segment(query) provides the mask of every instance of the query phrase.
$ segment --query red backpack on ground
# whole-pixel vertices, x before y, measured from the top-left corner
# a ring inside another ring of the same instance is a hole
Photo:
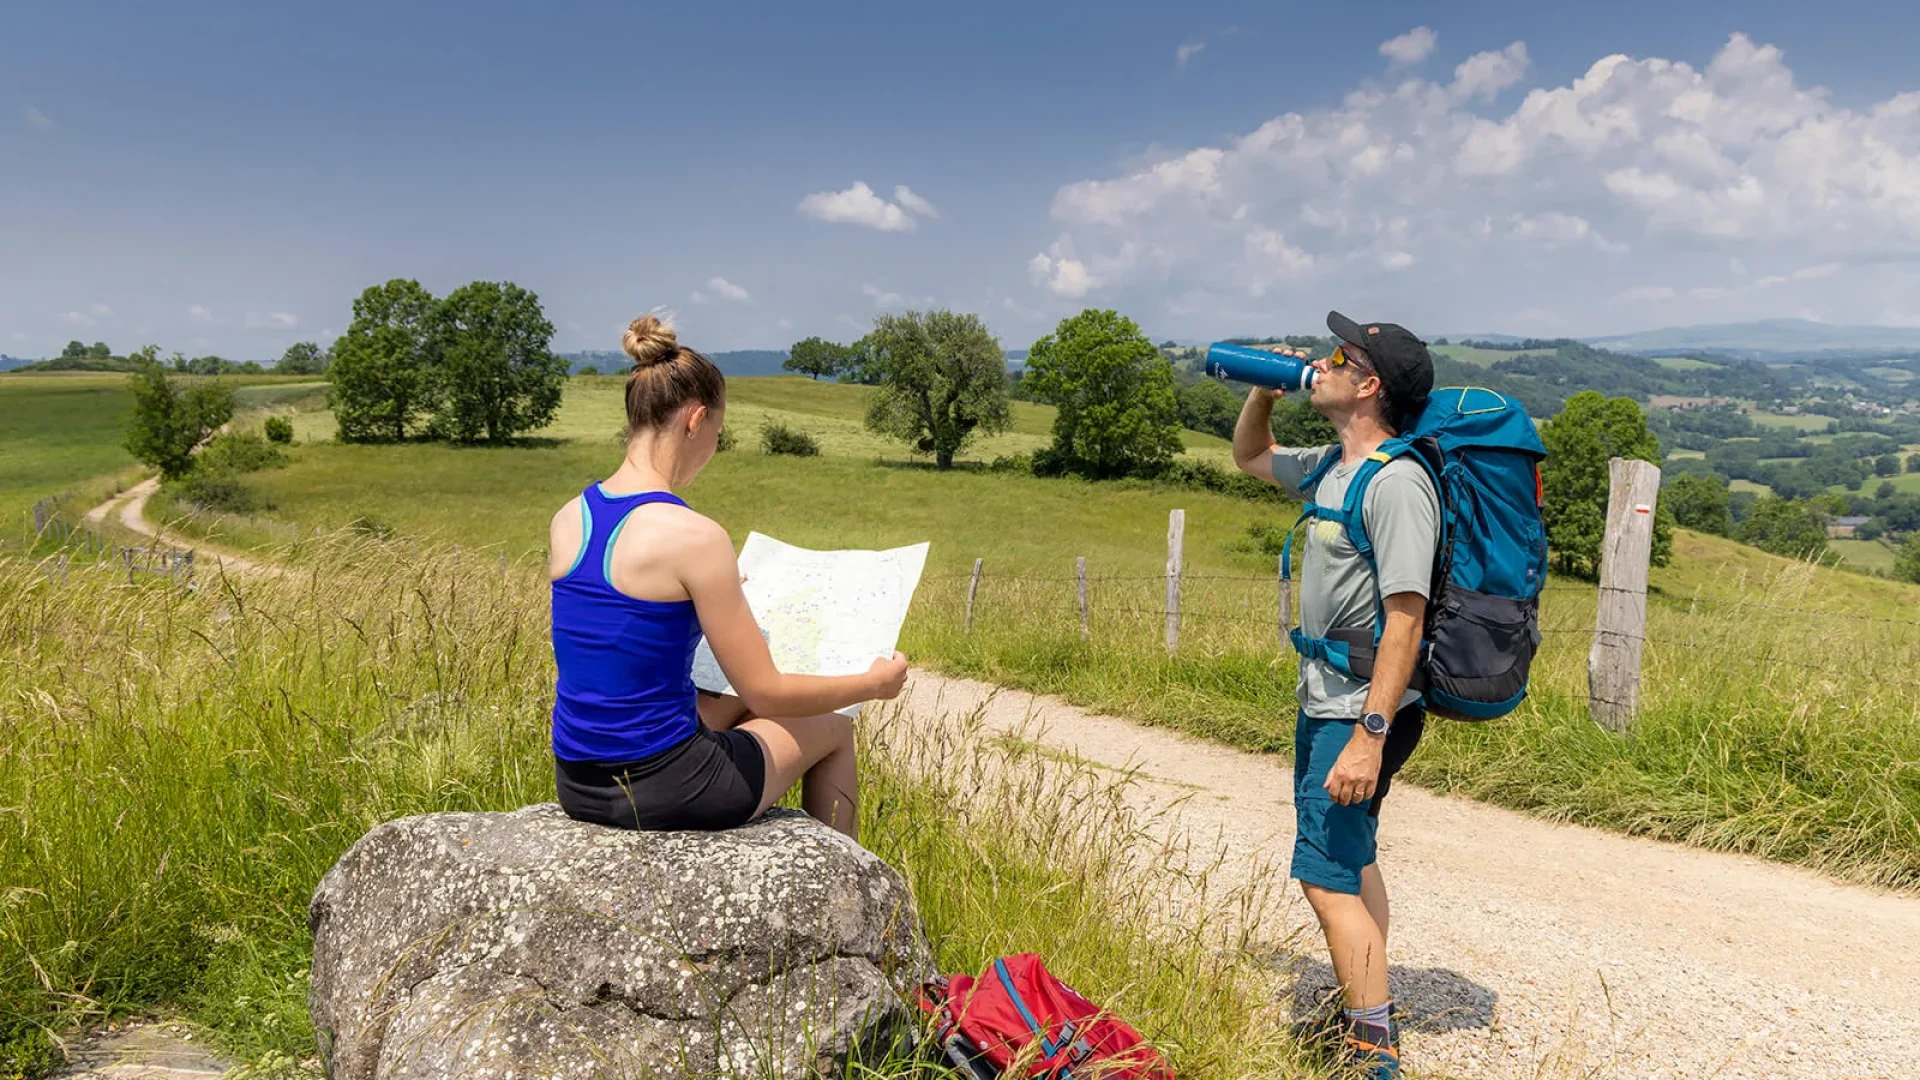
[[[1095,1006],[1049,972],[1035,954],[1021,954],[998,959],[977,978],[959,974],[922,985],[919,1006],[934,1017],[938,1046],[948,1061],[976,1080],[1174,1080],[1171,1068],[1135,1029]]]

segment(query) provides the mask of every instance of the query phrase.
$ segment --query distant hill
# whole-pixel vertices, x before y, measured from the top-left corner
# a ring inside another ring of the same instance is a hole
[[[1589,343],[1612,350],[1645,353],[1663,351],[1714,351],[1734,353],[1794,353],[1839,351],[1920,349],[1920,328],[1829,324],[1802,319],[1785,318],[1739,323],[1686,326],[1583,339]]]
[[[36,361],[23,358],[19,358],[0,353],[0,372],[13,370],[36,362]]]
[[[124,357],[108,357],[104,359],[93,357],[55,357],[50,359],[28,362],[24,361],[13,367],[0,369],[21,372],[72,371],[100,372],[130,372],[134,370],[132,361]]]
[[[788,356],[786,350],[734,350],[708,354],[723,373],[730,376],[745,377],[783,374],[782,367]],[[559,354],[570,362],[570,372],[577,373],[590,366],[603,374],[624,374],[632,365],[625,353],[601,350],[588,350]]]

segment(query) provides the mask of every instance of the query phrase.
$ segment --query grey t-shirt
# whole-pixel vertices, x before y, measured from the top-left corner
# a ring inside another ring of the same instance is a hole
[[[1308,519],[1305,529],[1300,591],[1301,626],[1307,635],[1321,637],[1334,628],[1374,629],[1379,598],[1409,591],[1430,598],[1431,574],[1439,535],[1439,504],[1433,484],[1421,464],[1402,456],[1384,465],[1367,488],[1361,513],[1379,573],[1378,587],[1366,560],[1359,555],[1338,520]],[[1368,683],[1346,677],[1323,660],[1304,660],[1300,668],[1298,702],[1307,716],[1319,718],[1357,718],[1364,710]],[[1290,493],[1305,498],[1298,485],[1328,453],[1338,455],[1341,449],[1335,445],[1304,449],[1275,449],[1273,459],[1274,480]],[[1318,504],[1339,509],[1360,463],[1336,464],[1321,480],[1312,500]],[[1418,699],[1411,689],[1402,697],[1402,707]]]

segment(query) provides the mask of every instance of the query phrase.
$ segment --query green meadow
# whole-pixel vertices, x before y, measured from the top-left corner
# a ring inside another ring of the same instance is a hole
[[[0,529],[12,534],[36,500],[61,493],[85,481],[130,468],[135,463],[122,444],[122,430],[133,403],[120,375],[0,374],[0,505]]]
[[[1097,483],[992,472],[977,449],[961,467],[944,474],[855,428],[860,390],[791,379],[734,380],[728,423],[767,414],[822,434],[823,457],[800,459],[761,455],[745,425],[739,449],[719,455],[684,494],[741,539],[754,529],[809,547],[881,547],[932,540],[931,558],[902,645],[919,663],[1038,691],[1263,752],[1289,752],[1294,658],[1280,647],[1275,559],[1253,534],[1291,522],[1292,507],[1145,482]],[[1816,866],[1849,878],[1906,888],[1920,886],[1920,770],[1886,769],[1883,763],[1920,761],[1920,694],[1888,657],[1920,646],[1920,588],[1795,563],[1716,538],[1681,532],[1672,566],[1654,569],[1642,717],[1625,739],[1604,733],[1586,717],[1584,664],[1595,615],[1591,585],[1556,580],[1542,600],[1545,637],[1528,705],[1488,725],[1436,724],[1408,776],[1427,785],[1555,817]],[[513,448],[299,445],[293,465],[250,480],[274,503],[273,517],[306,533],[368,518],[394,530],[393,544],[443,543],[538,563],[550,515],[575,492],[617,465],[617,388],[586,384],[571,391],[560,440]],[[1180,651],[1165,651],[1165,534],[1170,509],[1186,510]],[[233,543],[264,545],[280,535],[228,519],[184,514],[183,526]],[[1089,563],[1089,638],[1082,641],[1073,565],[1083,555]],[[985,560],[970,632],[964,616],[973,560]],[[1039,439],[1046,415],[1035,407],[1020,430],[1001,437]],[[1194,453],[1225,455],[1225,448],[1195,439]]]

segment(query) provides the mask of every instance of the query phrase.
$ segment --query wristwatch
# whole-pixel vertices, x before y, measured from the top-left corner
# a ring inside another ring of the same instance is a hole
[[[1386,736],[1391,728],[1391,717],[1378,712],[1367,712],[1360,719],[1359,723],[1370,734],[1377,736]]]

